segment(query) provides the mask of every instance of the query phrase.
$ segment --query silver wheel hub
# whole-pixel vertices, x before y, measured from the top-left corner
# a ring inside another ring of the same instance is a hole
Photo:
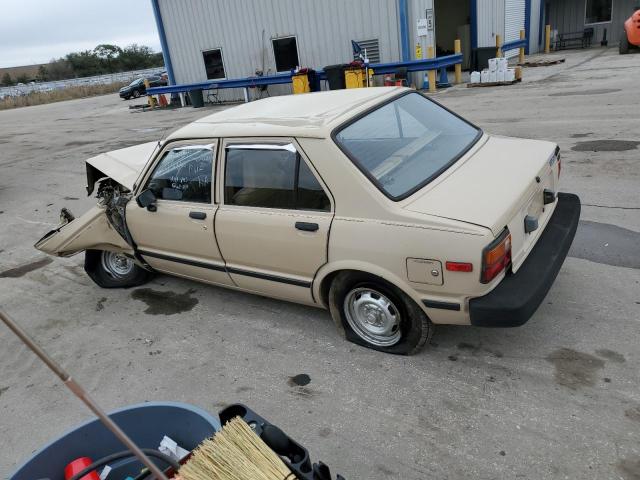
[[[357,288],[350,291],[345,298],[344,309],[347,321],[357,335],[370,344],[383,347],[395,345],[401,338],[400,324],[401,318],[398,309],[386,296],[370,288]]]
[[[132,259],[121,253],[103,251],[101,258],[102,265],[104,269],[108,274],[117,279],[126,277],[134,270],[134,263]]]

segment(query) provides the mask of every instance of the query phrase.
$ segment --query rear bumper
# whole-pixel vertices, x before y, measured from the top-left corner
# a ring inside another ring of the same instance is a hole
[[[514,327],[522,325],[528,321],[543,300],[554,281],[562,265],[574,238],[580,215],[581,206],[579,197],[573,194],[559,193],[557,206],[544,231],[516,274],[508,274],[496,288],[484,296],[471,299],[469,303],[470,321],[472,325],[487,327]]]

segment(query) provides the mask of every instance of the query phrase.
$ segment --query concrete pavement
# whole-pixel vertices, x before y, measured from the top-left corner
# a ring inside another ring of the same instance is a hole
[[[618,56],[616,49],[563,52],[565,64],[525,69],[525,82],[507,87],[469,89],[457,87],[436,94],[436,99],[491,133],[556,141],[562,149],[562,190],[578,193],[585,204],[576,242],[551,291],[532,320],[521,328],[504,330],[438,326],[430,346],[414,357],[394,357],[359,348],[339,338],[327,312],[167,277],[135,290],[100,290],[82,271],[82,256],[49,261],[31,246],[57,221],[59,208],[66,206],[79,215],[96,201],[86,197],[84,160],[94,154],[154,139],[212,111],[200,108],[135,114],[115,95],[0,112],[0,303],[108,409],[153,399],[190,402],[213,412],[229,402],[245,402],[307,447],[315,460],[321,459],[348,479],[514,479],[640,479],[640,356],[638,346],[640,319],[640,112],[637,101],[640,55]],[[0,330],[0,475],[5,477],[37,448],[89,416],[87,411],[5,328]],[[311,377],[308,385],[298,385],[290,378],[302,373]]]

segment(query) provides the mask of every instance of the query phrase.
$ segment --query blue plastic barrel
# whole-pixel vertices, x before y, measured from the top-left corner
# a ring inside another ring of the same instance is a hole
[[[150,402],[116,410],[109,415],[119,426],[139,447],[157,449],[164,436],[167,435],[185,449],[191,450],[220,429],[220,423],[218,418],[197,407],[183,403],[165,402]],[[127,449],[98,419],[93,419],[71,430],[41,449],[13,473],[10,480],[35,480],[39,479],[64,480],[64,469],[67,464],[78,457],[89,457],[94,461],[106,456]],[[113,468],[108,478],[124,478],[128,475],[134,477],[140,472],[143,465],[134,457],[109,464]],[[165,464],[158,460],[158,465],[164,468]]]

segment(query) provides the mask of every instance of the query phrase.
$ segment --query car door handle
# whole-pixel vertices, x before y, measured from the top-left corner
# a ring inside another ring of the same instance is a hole
[[[300,222],[296,222],[295,224],[295,228],[299,230],[313,232],[317,231],[319,229],[319,225],[316,223]]]
[[[193,219],[202,220],[206,219],[206,213],[202,212],[192,211],[189,213],[189,217]]]

